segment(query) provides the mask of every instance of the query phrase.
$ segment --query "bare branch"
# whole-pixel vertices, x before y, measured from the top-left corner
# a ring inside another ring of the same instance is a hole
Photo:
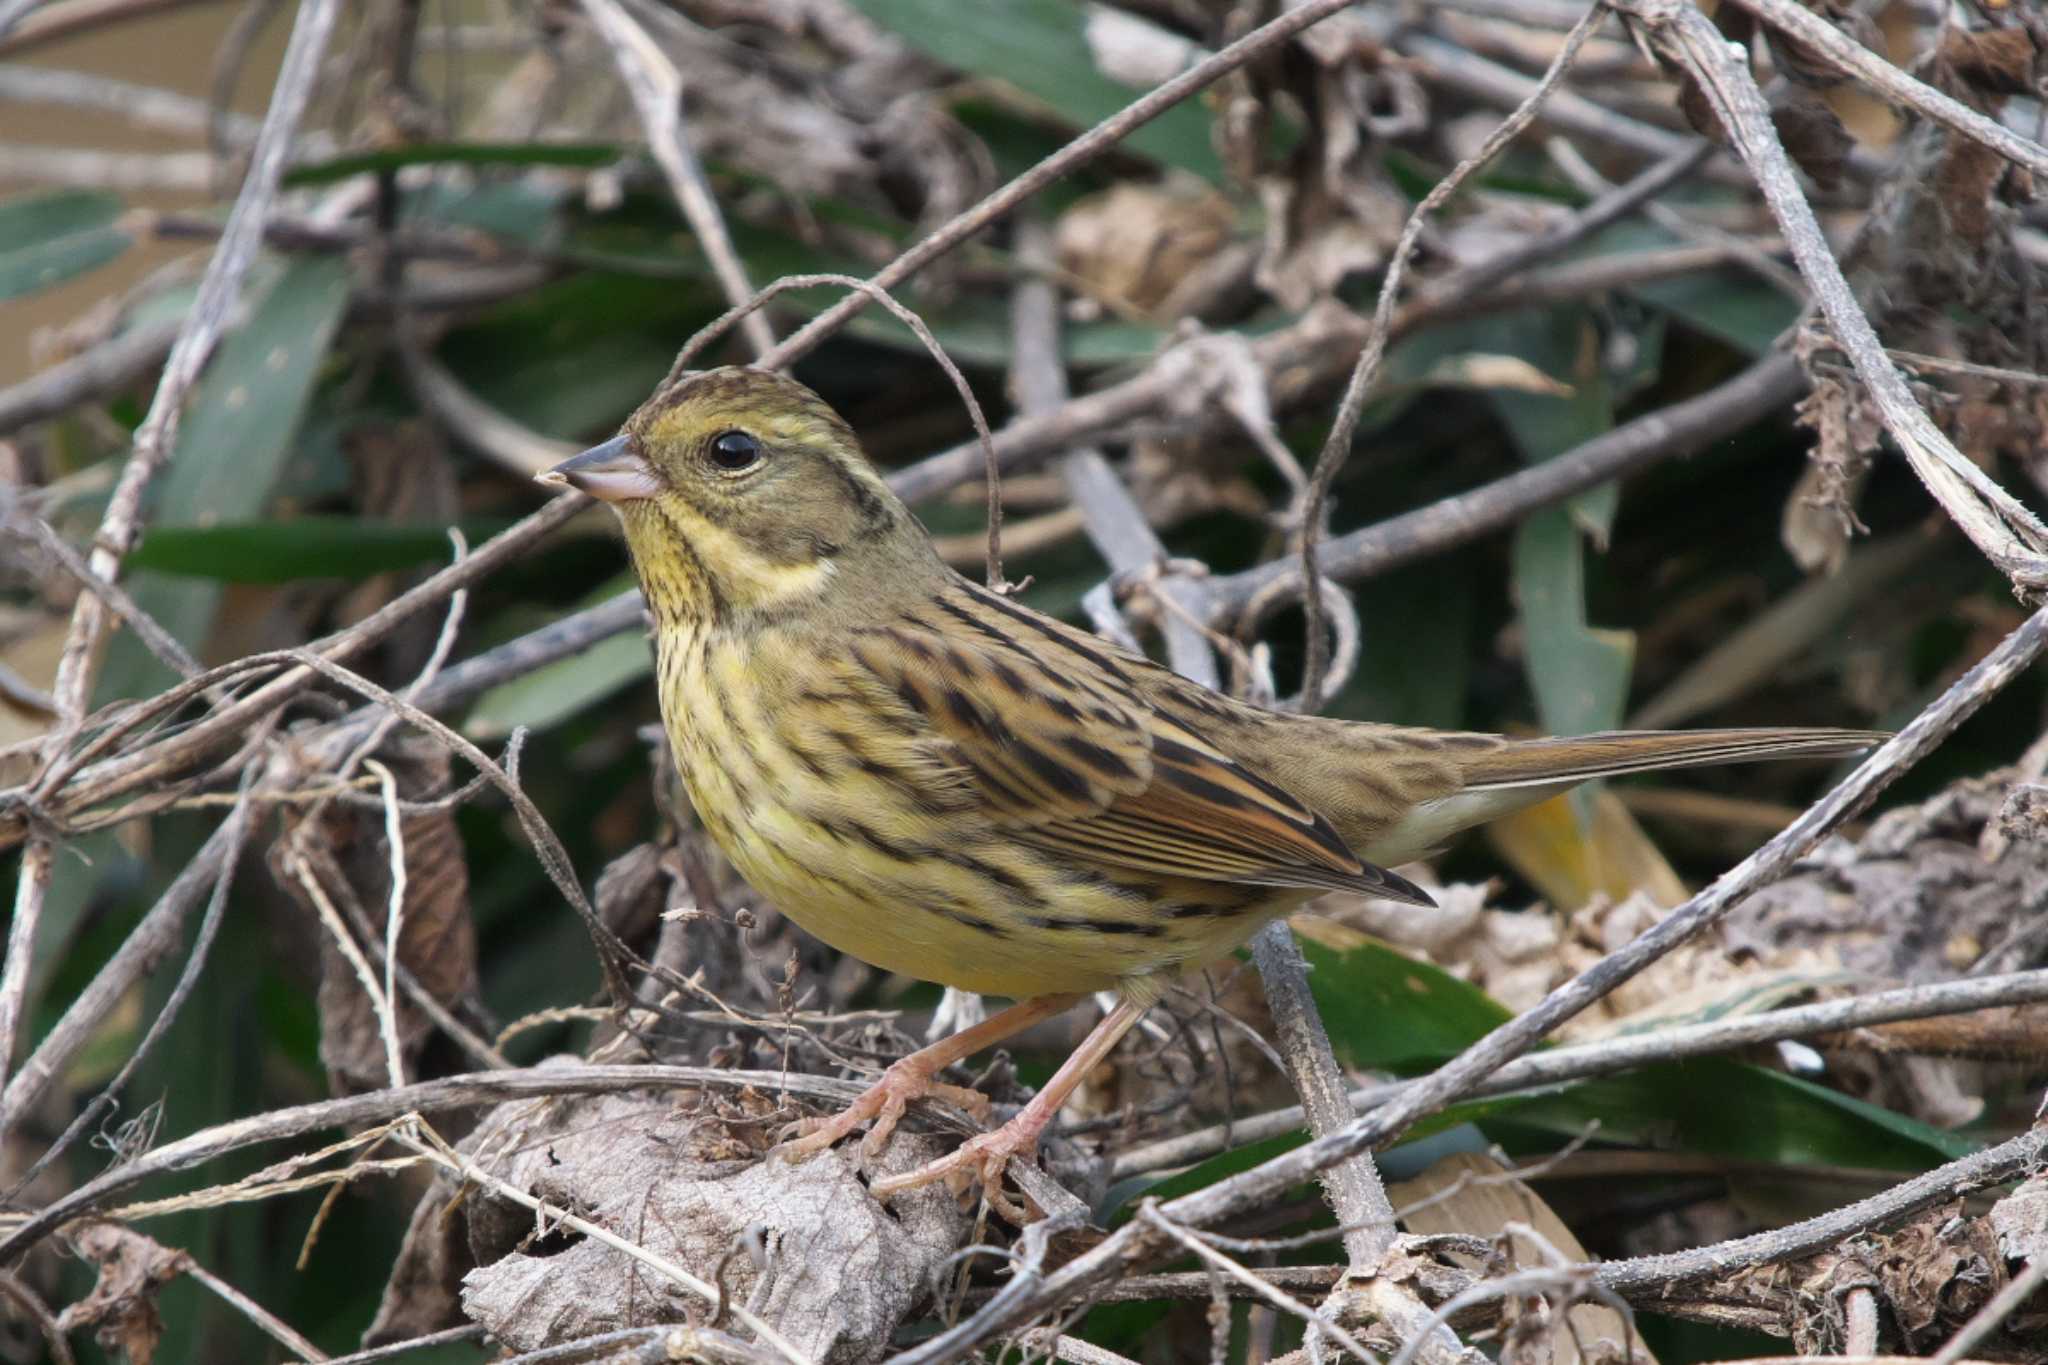
[[[224,327],[261,238],[261,226],[276,192],[297,126],[311,98],[318,65],[340,10],[339,0],[309,0],[300,8],[249,171],[168,359],[150,408],[136,433],[132,450],[103,517],[89,564],[96,577],[112,582],[139,531],[142,493],[173,450],[182,403]],[[46,836],[33,834],[23,855],[0,989],[0,1077],[11,1069],[46,888],[51,875],[55,844]],[[97,593],[80,595],[52,691],[59,715],[44,747],[45,760],[53,760],[77,733],[89,696],[99,644],[111,610]]]
[[[584,8],[613,54],[637,109],[650,146],[729,303],[740,304],[754,294],[699,161],[689,143],[682,119],[683,85],[680,73],[652,37],[629,16],[618,0],[583,0]],[[765,356],[775,345],[775,336],[764,313],[752,312],[741,323],[756,354]]]
[[[1730,47],[1713,24],[1692,5],[1671,0],[1618,0],[1617,8],[1635,17],[1653,45],[1694,78],[1755,178],[1831,331],[1874,401],[1887,429],[1932,495],[1977,547],[2027,596],[2048,588],[2048,528],[1954,445],[1919,406],[1855,298],[1797,182],[1792,166],[1776,134],[1744,54]],[[1810,23],[1844,45],[1848,41],[1819,19],[1807,14]],[[2048,166],[2048,153],[2027,143],[2034,154],[2022,164]],[[2023,141],[2001,130],[2002,143]],[[1869,60],[1891,72],[1889,65],[1870,55]]]
[[[2048,175],[2048,148],[2018,134],[1913,77],[1883,57],[1863,47],[1826,20],[1792,0],[1734,0],[1738,5],[1801,42],[1804,48],[1846,75],[1851,75],[1891,102],[1909,108],[1952,132],[1979,143],[2039,176]],[[1652,30],[1671,28],[1694,29],[1682,11],[1693,9],[1690,0],[1655,0],[1651,5],[1621,4],[1616,8],[1634,14]]]
[[[1541,1090],[1576,1080],[1781,1040],[1814,1037],[1905,1020],[1925,1019],[2048,1001],[2048,969],[1905,987],[1837,1000],[1551,1048],[1510,1061],[1472,1093],[1479,1098]],[[1110,1172],[1113,1180],[1186,1165],[1238,1145],[1248,1145],[1300,1129],[1305,1119],[1301,1108],[1284,1108],[1178,1136],[1119,1154]],[[1421,1082],[1412,1080],[1373,1084],[1351,1091],[1347,1099],[1354,1113],[1364,1114]]]
[[[1573,27],[1542,79],[1506,120],[1490,133],[1480,148],[1435,185],[1412,210],[1388,259],[1366,345],[1351,373],[1309,483],[1300,524],[1300,562],[1305,590],[1306,642],[1302,692],[1305,708],[1318,707],[1329,652],[1317,557],[1326,503],[1333,483],[1349,455],[1364,408],[1391,336],[1394,309],[1407,264],[1431,215],[1528,126],[1568,72],[1575,57],[1607,13],[1602,0],[1594,0],[1578,24]]]
[[[1380,573],[1513,525],[1528,512],[1721,439],[1798,398],[1806,389],[1806,379],[1793,357],[1773,353],[1707,392],[1645,414],[1550,460],[1519,471],[1474,490],[1333,539],[1318,552],[1323,572],[1347,582]],[[1210,621],[1226,622],[1279,583],[1298,596],[1302,579],[1297,562],[1278,560],[1203,584]]]
[[[874,284],[890,289],[1020,205],[1033,195],[1104,152],[1138,128],[1238,68],[1278,46],[1311,25],[1347,7],[1351,0],[1305,0],[1161,85],[1075,139],[917,243],[873,277]],[[835,332],[866,306],[867,298],[854,293],[828,309],[759,360],[764,368],[786,368]]]
[[[1427,1114],[1472,1093],[1475,1087],[1560,1025],[1718,919],[1750,892],[1781,874],[1799,855],[1865,805],[2048,648],[2048,609],[2034,615],[1837,787],[1769,843],[1630,943],[1604,958],[1389,1102],[1329,1136],[1161,1206],[1162,1215],[1184,1225],[1200,1227],[1270,1203],[1290,1188],[1339,1160],[1379,1146]],[[1018,1300],[997,1326],[1008,1326],[1065,1301],[1160,1249],[1135,1222],[1071,1262]],[[2036,1133],[1943,1170],[2010,1170],[2048,1146],[2048,1133]],[[1907,1182],[1921,1193],[1947,1185]]]

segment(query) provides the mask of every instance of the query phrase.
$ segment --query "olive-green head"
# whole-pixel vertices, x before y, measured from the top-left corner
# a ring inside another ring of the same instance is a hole
[[[688,373],[636,410],[618,436],[538,476],[543,483],[575,487],[612,504],[622,520],[645,592],[658,614],[714,620],[749,609],[784,609],[825,596],[848,569],[877,559],[936,562],[923,531],[866,458],[848,424],[809,388],[780,375],[744,366]]]

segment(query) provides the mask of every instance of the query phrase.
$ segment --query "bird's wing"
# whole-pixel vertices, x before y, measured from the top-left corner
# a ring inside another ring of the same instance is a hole
[[[871,628],[856,635],[849,661],[871,682],[877,704],[913,713],[943,765],[964,774],[992,820],[1023,842],[1088,863],[1227,883],[1355,890],[1430,905],[1419,888],[1354,856],[1326,819],[1142,701],[1130,673],[1153,665],[1109,650],[1100,641],[975,589],[950,602],[959,621],[943,629],[920,619]]]

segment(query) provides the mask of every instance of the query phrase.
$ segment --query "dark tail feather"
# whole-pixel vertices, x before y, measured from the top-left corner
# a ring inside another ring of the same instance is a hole
[[[1496,750],[1459,754],[1468,790],[1563,785],[1595,778],[1666,769],[1799,758],[1836,758],[1863,752],[1890,739],[1888,733],[1845,729],[1764,727],[1682,731],[1618,731],[1581,736],[1510,741]]]

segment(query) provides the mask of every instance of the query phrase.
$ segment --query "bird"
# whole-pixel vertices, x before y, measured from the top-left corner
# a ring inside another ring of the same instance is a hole
[[[944,1069],[1102,991],[1118,1002],[1013,1119],[920,1168],[870,1183],[880,1198],[940,1179],[961,1192],[977,1180],[1001,1213],[1022,1217],[1001,1191],[1008,1161],[1028,1158],[1072,1090],[1184,971],[1224,959],[1267,923],[1334,889],[1428,907],[1432,898],[1392,868],[1442,848],[1455,834],[1596,778],[1705,764],[1856,754],[1886,737],[1855,729],[1756,728],[1519,738],[1351,721],[1262,708],[1224,695],[956,573],[865,454],[851,426],[814,391],[773,370],[732,366],[685,373],[651,396],[611,438],[537,476],[611,504],[651,616],[659,705],[683,784],[702,827],[757,893],[814,937],[877,968],[1018,1002],[893,1064],[841,1114],[807,1121],[777,1151],[799,1160],[868,1127],[863,1150],[878,1153],[912,1100],[937,1094],[987,1117],[986,1099],[938,1080]]]

